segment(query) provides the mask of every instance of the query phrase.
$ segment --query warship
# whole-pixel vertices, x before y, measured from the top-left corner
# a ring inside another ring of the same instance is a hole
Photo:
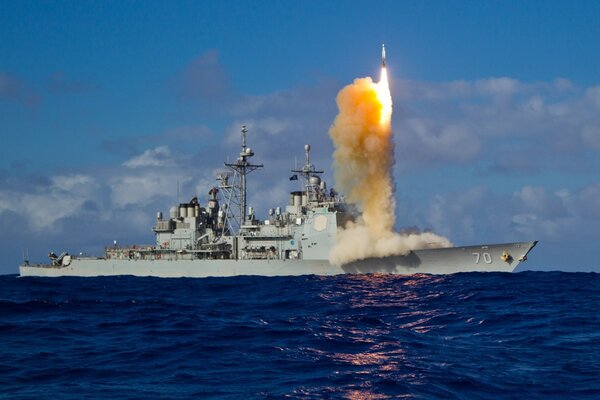
[[[336,241],[336,233],[356,217],[356,209],[332,188],[328,192],[326,183],[320,178],[324,171],[317,169],[310,161],[310,145],[305,145],[305,162],[303,167],[293,169],[291,180],[302,180],[302,190],[291,192],[287,206],[268,209],[268,218],[258,219],[253,208],[247,205],[247,175],[264,165],[252,163],[253,151],[246,143],[246,128],[242,127],[241,151],[234,162],[226,162],[216,175],[218,184],[209,190],[205,205],[201,204],[197,197],[171,207],[167,217],[158,211],[154,225],[155,243],[151,245],[120,246],[115,243],[106,247],[102,257],[49,253],[49,263],[32,263],[25,261],[20,266],[20,275],[52,277],[67,276],[97,276],[120,275],[167,277],[223,277],[241,275],[279,276],[300,275],[332,275],[348,273],[364,274],[370,273],[409,274],[421,273],[438,274],[479,271],[497,271],[510,272],[525,260],[537,241],[438,248],[414,249],[406,254],[357,260],[343,265],[334,265],[329,260],[329,254]]]

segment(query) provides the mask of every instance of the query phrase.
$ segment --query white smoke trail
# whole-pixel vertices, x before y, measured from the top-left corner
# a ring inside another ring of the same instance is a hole
[[[336,184],[346,194],[349,201],[357,205],[361,214],[357,220],[338,231],[335,244],[330,253],[330,262],[335,265],[340,265],[365,258],[407,254],[412,249],[435,247],[447,247],[451,245],[448,239],[429,233],[402,235],[393,231],[395,220],[395,205],[391,172],[393,161],[393,149],[391,124],[392,104],[386,69],[382,68],[380,83],[374,83],[371,78],[356,79],[353,83],[343,88],[337,97],[339,112],[329,132],[335,146],[334,157]]]

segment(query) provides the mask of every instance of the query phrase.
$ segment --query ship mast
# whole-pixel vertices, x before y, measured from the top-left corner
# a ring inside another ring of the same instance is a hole
[[[227,203],[227,215],[229,222],[233,221],[238,229],[243,225],[246,219],[247,203],[247,175],[251,172],[264,166],[261,164],[252,164],[248,159],[254,155],[253,150],[246,145],[246,136],[247,130],[245,125],[241,128],[242,140],[241,151],[238,158],[232,163],[225,163],[225,166],[229,168],[233,173],[233,182],[229,185],[226,178],[221,184],[221,188],[225,190],[229,196]]]
[[[307,196],[308,202],[318,201],[316,186],[320,183],[320,179],[318,179],[318,183],[311,181],[311,177],[312,178],[318,177],[318,174],[324,173],[324,171],[316,169],[314,165],[310,161],[310,150],[311,148],[309,144],[306,144],[304,148],[305,148],[305,165],[300,169],[293,170],[291,171],[301,175],[302,177]]]

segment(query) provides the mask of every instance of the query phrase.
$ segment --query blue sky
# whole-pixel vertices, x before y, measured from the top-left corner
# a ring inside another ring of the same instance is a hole
[[[213,184],[212,172],[227,157],[236,154],[240,125],[249,125],[249,142],[266,168],[252,176],[255,191],[249,196],[259,213],[274,205],[284,205],[291,187],[286,175],[305,142],[311,143],[315,160],[331,174],[331,143],[326,133],[336,114],[335,95],[355,78],[378,75],[381,42],[386,44],[394,107],[396,210],[398,228],[416,226],[446,235],[456,244],[541,239],[526,267],[544,269],[587,270],[600,267],[592,249],[600,233],[600,77],[600,3],[557,1],[499,2],[458,1],[370,2],[346,1],[200,2],[144,1],[100,2],[0,1],[0,134],[4,156],[0,160],[0,248],[4,257],[0,272],[15,273],[24,247],[32,260],[43,260],[48,251],[102,253],[102,246],[117,238],[121,243],[152,242],[151,226],[156,210],[166,211],[175,200],[177,179],[185,196],[204,195]]]

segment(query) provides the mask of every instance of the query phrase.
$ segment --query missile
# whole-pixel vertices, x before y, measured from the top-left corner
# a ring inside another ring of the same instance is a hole
[[[385,68],[386,66],[386,59],[385,46],[386,45],[382,44],[382,67]]]

